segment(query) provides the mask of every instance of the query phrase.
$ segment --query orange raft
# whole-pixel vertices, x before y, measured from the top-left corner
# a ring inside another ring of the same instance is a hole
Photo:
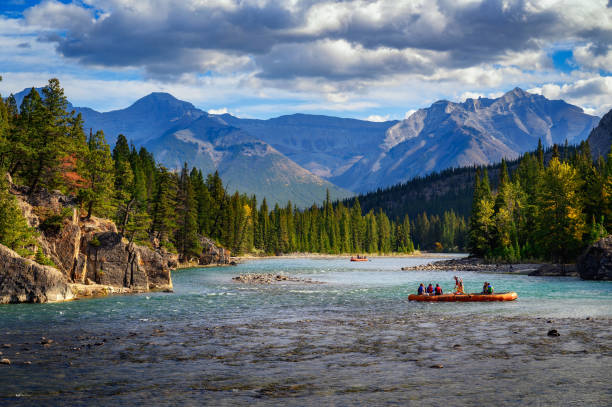
[[[479,302],[502,301],[512,301],[518,298],[517,292],[506,292],[508,293],[484,294],[452,294],[432,295],[432,296],[412,294],[408,297],[409,301],[434,302]]]
[[[354,262],[363,261],[368,261],[368,259],[366,258],[351,257],[350,260],[351,261],[356,261]]]

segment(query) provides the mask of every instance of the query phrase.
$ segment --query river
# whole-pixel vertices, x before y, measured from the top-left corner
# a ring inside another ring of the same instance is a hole
[[[453,272],[399,271],[403,267],[436,260],[429,258],[374,258],[371,262],[352,263],[345,259],[272,259],[249,261],[236,267],[179,270],[173,274],[175,292],[110,297],[53,304],[24,304],[0,306],[0,358],[9,358],[12,365],[0,365],[0,405],[270,405],[416,405],[443,406],[466,405],[609,405],[612,398],[612,283],[584,281],[574,278],[533,277],[507,274],[461,273],[467,292],[480,291],[484,280],[491,282],[497,292],[517,291],[519,299],[509,303],[409,303],[406,298],[421,283],[439,283],[447,293],[453,290]],[[251,286],[232,281],[232,277],[246,272],[271,272],[315,280],[323,284],[294,283]],[[558,329],[559,337],[546,336],[549,329]]]

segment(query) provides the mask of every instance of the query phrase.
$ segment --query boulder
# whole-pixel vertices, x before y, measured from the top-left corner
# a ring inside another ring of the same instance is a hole
[[[165,251],[161,252],[154,251],[146,247],[134,245],[134,247],[138,254],[142,265],[147,272],[149,284],[149,289],[154,290],[163,290],[168,291],[172,290],[171,270],[177,267],[178,261],[178,256],[175,254],[171,254]]]
[[[3,245],[0,245],[0,303],[12,303],[27,302],[40,303],[70,300],[74,298],[67,277],[60,271],[52,267],[40,265],[32,260],[26,259]]]
[[[223,265],[230,264],[231,260],[230,255],[230,251],[222,247],[218,246],[210,239],[206,237],[201,237],[201,245],[203,249],[199,261],[199,265],[209,265],[214,264]]]
[[[103,232],[95,235],[93,239],[87,244],[87,277],[99,284],[104,285],[124,287],[129,287],[134,291],[148,291],[149,284],[147,274],[140,256],[139,251],[135,250],[133,245],[126,242],[119,233],[111,232]]]
[[[581,255],[577,262],[577,270],[581,278],[587,280],[612,280],[612,234],[596,242],[588,248],[582,256]]]

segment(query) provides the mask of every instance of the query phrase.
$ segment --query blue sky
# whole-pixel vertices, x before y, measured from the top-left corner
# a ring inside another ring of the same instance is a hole
[[[227,112],[243,117],[267,118],[297,112],[332,115],[373,120],[399,119],[440,99],[460,101],[468,97],[496,97],[517,86],[553,99],[563,99],[582,107],[589,113],[601,115],[612,108],[612,7],[607,0],[516,1],[510,0],[320,1],[212,0],[208,1],[132,0],[33,1],[5,0],[0,3],[0,92],[4,95],[32,86],[43,86],[50,77],[58,77],[73,104],[103,111],[125,107],[152,91],[166,91],[205,110],[218,113]]]

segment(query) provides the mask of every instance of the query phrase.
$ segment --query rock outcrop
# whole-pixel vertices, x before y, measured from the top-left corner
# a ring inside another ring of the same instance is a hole
[[[0,244],[0,304],[26,302],[40,303],[69,300],[74,298],[68,279],[62,272],[52,267],[41,265],[31,260],[23,258],[15,252]]]
[[[577,277],[578,275],[575,264],[544,264],[534,271],[527,274],[530,276],[539,276],[562,277]]]
[[[18,199],[20,207],[30,226],[38,228],[40,232],[37,245],[45,256],[55,264],[55,268],[41,266],[34,262],[17,256],[29,265],[5,262],[0,268],[0,278],[4,281],[1,301],[14,302],[40,302],[64,300],[75,296],[103,295],[112,293],[143,292],[151,290],[172,291],[171,270],[177,266],[177,256],[169,253],[165,249],[155,250],[129,242],[119,234],[114,223],[110,220],[93,217],[86,219],[79,218],[74,200],[56,191],[50,192],[43,190],[31,195],[27,195],[27,188],[11,185],[11,191]],[[38,270],[34,276],[28,272],[28,267]]]
[[[140,261],[146,271],[147,270],[149,289],[154,290],[172,290],[171,270],[177,268],[178,264],[178,256],[162,249],[161,251],[154,251],[148,248],[140,246],[133,246],[140,259]]]
[[[199,265],[226,265],[232,262],[230,255],[230,251],[222,247],[218,246],[210,239],[204,236],[201,240],[201,245],[203,249],[202,253],[199,260]]]
[[[582,279],[589,280],[612,280],[612,235],[611,235],[598,241],[589,247],[585,252],[578,260],[576,265],[578,273]]]
[[[105,232],[94,235],[95,238],[88,242],[86,249],[87,261],[87,278],[94,281],[98,284],[111,286],[128,287],[137,292],[146,292],[149,288],[148,276],[141,259],[139,251],[134,248],[134,245],[125,242],[120,234],[113,232]]]

